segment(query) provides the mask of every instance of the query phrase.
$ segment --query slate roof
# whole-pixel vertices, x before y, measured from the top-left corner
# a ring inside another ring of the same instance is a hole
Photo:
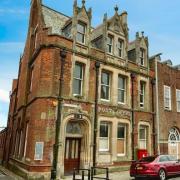
[[[45,24],[47,28],[51,28],[51,32],[49,33],[53,34],[57,34],[61,35],[62,33],[62,29],[67,21],[71,18],[67,16],[48,7],[44,5],[42,5],[42,12]]]

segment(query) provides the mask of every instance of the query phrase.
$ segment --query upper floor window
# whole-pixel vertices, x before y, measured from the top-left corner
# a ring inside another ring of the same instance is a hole
[[[143,66],[145,65],[145,50],[142,48],[140,48],[140,65]]]
[[[119,103],[123,103],[124,104],[126,100],[126,78],[122,76],[119,76],[118,79],[118,101]]]
[[[144,108],[142,107],[144,107],[145,93],[145,82],[141,81],[140,82],[140,107]]]
[[[180,90],[178,89],[176,90],[176,94],[177,108],[177,112],[180,112]]]
[[[112,55],[113,49],[113,36],[112,35],[108,35],[107,40],[107,49],[108,53],[111,53]]]
[[[117,154],[120,155],[125,155],[126,149],[126,143],[127,145],[126,140],[126,125],[124,124],[120,124],[119,122],[117,129]]]
[[[84,77],[83,72],[84,74],[83,69],[84,69],[83,66],[84,68],[83,64],[77,62],[76,61],[74,70],[73,85],[73,94],[76,95],[82,95],[83,81],[83,75]]]
[[[106,122],[101,122],[100,125],[100,129],[99,133],[100,131],[99,144],[99,151],[109,151],[109,146],[110,140],[109,142],[110,134],[110,123]]]
[[[164,108],[168,110],[171,110],[171,90],[169,86],[164,86]]]
[[[81,22],[80,21],[77,25],[77,34],[76,38],[77,42],[83,43],[84,45],[85,41],[85,37],[86,29],[86,24],[85,24]]]
[[[123,40],[119,39],[118,40],[117,46],[118,50],[118,55],[119,57],[123,57],[123,48],[124,44]]]
[[[147,131],[147,126],[143,126],[141,125],[139,129],[139,148],[142,149],[147,149],[147,134],[148,136]]]
[[[102,72],[101,79],[101,99],[108,100],[110,99],[110,73],[106,72]]]

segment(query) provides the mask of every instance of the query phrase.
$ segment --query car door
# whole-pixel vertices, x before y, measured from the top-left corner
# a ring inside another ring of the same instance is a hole
[[[175,166],[174,168],[174,163],[172,160],[171,162],[167,155],[163,155],[161,156],[160,156],[159,160],[160,166],[161,168],[165,168],[167,175],[171,175],[175,174],[176,170]]]
[[[168,156],[169,160],[170,161],[171,161],[173,165],[171,168],[172,168],[172,173],[175,174],[179,174],[180,172],[180,163],[176,158],[175,156],[171,155]]]

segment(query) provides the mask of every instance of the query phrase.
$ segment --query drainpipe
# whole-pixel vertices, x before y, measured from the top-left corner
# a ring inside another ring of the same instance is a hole
[[[58,179],[57,176],[57,174],[60,174],[60,168],[58,166],[59,155],[59,151],[61,144],[60,139],[61,121],[62,109],[62,105],[63,97],[62,99],[63,82],[64,68],[65,60],[67,53],[63,48],[60,52],[61,62],[60,77],[59,82],[59,86],[58,103],[58,108],[55,131],[55,143],[53,147],[53,161],[51,173],[51,180],[55,180]]]
[[[132,114],[131,125],[132,129],[131,136],[131,142],[132,140],[131,145],[132,149],[131,147],[132,151],[132,160],[134,160],[134,152],[135,154],[134,146],[135,142],[134,144],[134,86],[135,74],[133,73],[131,73],[131,104]]]
[[[154,110],[155,112],[154,101],[154,88],[156,80],[154,79],[151,80],[152,90],[152,110],[153,114],[152,119],[153,117],[152,121],[153,119],[153,153],[155,156],[156,152],[157,145],[156,142],[156,137],[155,122],[155,114]]]
[[[96,76],[96,80],[95,93],[95,104],[94,119],[94,129],[93,144],[93,167],[97,166],[96,165],[96,151],[97,147],[96,145],[97,133],[97,129],[98,113],[98,95],[99,79],[99,73],[100,63],[98,62],[95,63]]]
[[[156,85],[156,118],[157,132],[157,153],[160,154],[160,151],[159,138],[160,140],[159,135],[160,137],[159,133],[160,131],[159,122],[159,94],[158,85],[159,87],[158,80],[158,66],[157,68],[158,64],[157,65],[158,61],[157,63],[158,60],[156,56],[155,59],[155,71]]]

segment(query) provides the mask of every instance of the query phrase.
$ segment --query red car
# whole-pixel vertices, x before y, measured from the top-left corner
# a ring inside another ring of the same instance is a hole
[[[150,156],[144,157],[141,159],[137,161],[132,162],[130,169],[130,176],[135,178],[136,179],[142,178],[143,179],[148,177],[154,179],[154,178],[158,178],[161,180],[166,180],[168,176],[180,175],[180,161],[175,158],[174,156],[168,155],[159,155],[155,156]]]

